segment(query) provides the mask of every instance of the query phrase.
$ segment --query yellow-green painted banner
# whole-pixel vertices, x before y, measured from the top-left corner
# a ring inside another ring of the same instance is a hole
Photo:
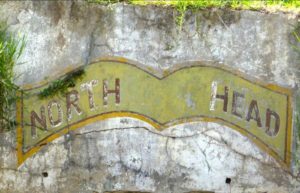
[[[275,85],[265,84],[255,80],[246,79],[243,74],[220,67],[203,65],[195,63],[168,73],[161,77],[155,76],[155,74],[140,68],[129,62],[117,60],[103,60],[89,65],[84,68],[85,74],[79,81],[64,94],[58,94],[53,97],[41,99],[38,94],[50,85],[48,84],[25,90],[18,105],[18,119],[21,125],[18,129],[18,152],[19,164],[36,152],[43,146],[54,139],[70,131],[95,121],[113,117],[133,117],[151,123],[158,131],[172,125],[194,121],[206,121],[224,124],[238,131],[248,137],[260,147],[286,166],[289,166],[291,158],[291,94],[289,90]]]

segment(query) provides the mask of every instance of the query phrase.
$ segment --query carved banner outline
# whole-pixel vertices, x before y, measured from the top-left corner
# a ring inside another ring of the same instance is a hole
[[[17,129],[17,149],[18,165],[20,165],[29,157],[36,153],[41,148],[48,143],[72,130],[82,127],[93,122],[116,117],[133,117],[151,124],[155,128],[160,131],[168,127],[179,124],[197,121],[214,122],[226,125],[238,131],[242,134],[249,137],[250,139],[262,149],[267,152],[277,160],[283,167],[288,168],[290,167],[291,157],[292,135],[292,108],[291,104],[292,98],[292,94],[290,90],[276,85],[263,83],[260,81],[248,78],[243,74],[235,70],[229,69],[226,67],[212,64],[208,65],[206,63],[198,62],[187,62],[182,68],[181,65],[175,66],[172,71],[166,71],[159,76],[156,75],[155,71],[139,67],[138,63],[122,58],[102,58],[91,63],[89,66],[97,63],[106,62],[116,62],[132,66],[152,76],[159,80],[163,80],[178,71],[189,68],[198,67],[206,67],[219,69],[231,74],[251,83],[270,90],[277,93],[285,95],[287,99],[286,116],[286,126],[285,145],[284,158],[282,159],[278,154],[278,153],[268,146],[263,140],[259,139],[245,129],[237,125],[219,117],[210,117],[203,115],[181,119],[172,120],[168,122],[162,123],[152,118],[136,112],[122,111],[99,114],[92,117],[88,117],[70,125],[68,125],[68,129],[64,128],[43,139],[28,151],[24,152],[23,149],[24,140],[23,135],[23,122],[24,118],[23,105],[23,95],[17,105],[17,119],[18,123],[22,123]],[[37,85],[24,85],[24,92],[36,89],[46,85],[46,81]]]

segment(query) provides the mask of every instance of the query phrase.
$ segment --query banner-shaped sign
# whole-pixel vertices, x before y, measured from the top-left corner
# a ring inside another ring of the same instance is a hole
[[[290,165],[291,139],[291,122],[292,118],[291,105],[291,94],[289,90],[274,85],[270,85],[247,79],[239,73],[227,70],[221,67],[200,65],[196,63],[166,74],[161,78],[132,64],[119,61],[106,60],[91,64],[85,67],[83,77],[63,94],[59,94],[52,97],[40,98],[40,94],[48,85],[44,85],[26,90],[22,93],[22,99],[18,105],[18,118],[21,123],[17,135],[19,164],[49,142],[71,130],[76,129],[95,121],[113,117],[131,117],[143,120],[153,125],[156,129],[161,130],[172,125],[194,121],[206,121],[224,124],[238,131],[248,137],[260,147],[286,166]]]

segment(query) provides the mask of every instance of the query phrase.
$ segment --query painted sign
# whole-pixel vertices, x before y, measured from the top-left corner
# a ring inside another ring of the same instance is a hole
[[[252,80],[246,79],[244,75],[221,67],[193,63],[182,68],[166,73],[161,78],[126,61],[112,60],[103,60],[84,67],[85,75],[63,95],[59,94],[53,97],[40,99],[39,93],[49,85],[42,85],[25,90],[22,95],[22,99],[18,105],[18,119],[22,123],[18,130],[18,152],[19,164],[36,152],[44,145],[58,137],[70,131],[81,127],[92,122],[113,117],[132,117],[151,123],[158,131],[173,125],[194,121],[206,121],[224,124],[247,136],[260,147],[269,153],[286,166],[290,165],[291,137],[291,94],[289,90],[278,86],[260,83]]]

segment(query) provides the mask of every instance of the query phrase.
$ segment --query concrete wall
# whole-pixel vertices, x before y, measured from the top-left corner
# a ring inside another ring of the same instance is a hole
[[[97,58],[109,56],[120,56],[137,62],[143,67],[148,67],[162,73],[177,64],[189,61],[207,61],[233,68],[263,81],[291,88],[294,92],[296,103],[300,77],[299,53],[295,52],[290,44],[296,42],[291,34],[299,19],[291,14],[277,13],[270,14],[251,11],[212,10],[187,11],[182,29],[175,22],[178,13],[174,9],[150,6],[142,7],[121,4],[110,6],[103,6],[81,2],[62,1],[20,2],[0,2],[0,20],[7,21],[10,30],[26,35],[27,42],[25,51],[15,69],[19,77],[16,81],[19,85],[38,82],[61,72],[66,69],[88,64]],[[116,118],[94,123],[59,138],[47,145],[18,168],[16,158],[16,139],[14,131],[0,134],[0,193],[43,192],[90,193],[121,190],[146,192],[177,193],[195,191],[211,191],[217,193],[300,193],[300,180],[297,176],[298,170],[297,165],[293,163],[293,172],[283,170],[273,158],[259,148],[246,137],[228,127],[213,123],[200,122],[174,126],[160,132],[143,122],[129,118]],[[231,184],[225,183],[227,177],[231,179]],[[296,104],[293,112],[296,114]],[[294,147],[293,154],[297,154]]]

